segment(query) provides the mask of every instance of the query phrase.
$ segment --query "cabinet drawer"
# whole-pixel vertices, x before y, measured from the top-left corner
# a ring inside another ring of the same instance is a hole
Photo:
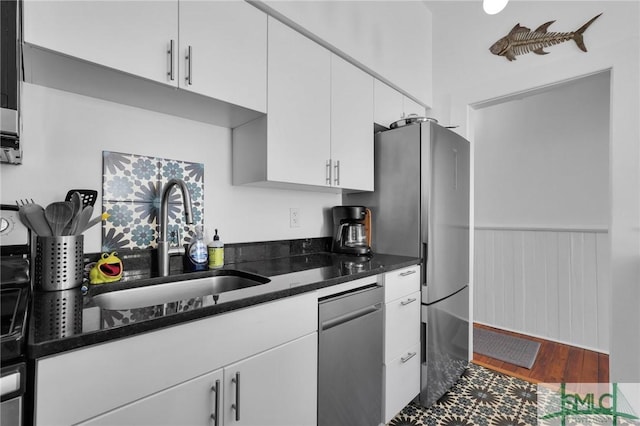
[[[420,290],[420,265],[415,265],[413,266],[393,271],[384,274],[385,302],[388,302]]]
[[[404,349],[412,345],[420,340],[420,292],[418,291],[385,304],[385,362],[398,357]]]
[[[420,346],[418,343],[403,352],[400,356],[385,364],[384,370],[385,376],[384,399],[384,423],[386,424],[412,400],[420,391]]]

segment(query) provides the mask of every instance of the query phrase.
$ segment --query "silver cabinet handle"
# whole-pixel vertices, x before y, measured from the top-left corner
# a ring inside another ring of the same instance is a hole
[[[220,394],[219,389],[220,391],[220,380],[216,380],[214,386],[210,389],[215,393],[214,404],[214,412],[215,413],[211,414],[211,418],[214,422],[214,426],[219,426],[219,412]]]
[[[187,55],[185,59],[187,60],[187,74],[186,78],[185,78],[188,85],[192,85],[192,58],[193,56],[192,51],[192,47],[193,46],[189,45],[187,51]]]
[[[416,273],[416,270],[408,270],[410,271],[406,271],[399,274],[399,275],[404,277],[405,276],[411,275]]]
[[[331,161],[330,159],[326,161],[325,169],[326,175],[326,183],[327,185],[331,185]]]
[[[404,363],[405,363],[415,356],[417,353],[415,352],[411,352],[413,353],[408,353],[406,356],[401,358],[401,362]]]
[[[169,56],[170,65],[169,66],[169,70],[167,74],[169,77],[170,81],[174,81],[175,77],[174,72],[174,46],[175,42],[172,38],[170,41],[169,49],[167,52]]]
[[[235,402],[236,403],[232,404],[231,408],[235,410],[235,420],[238,421],[240,420],[240,373],[236,372],[235,377],[232,379],[232,383],[235,383],[236,388],[235,389]]]
[[[335,175],[334,180],[334,184],[337,186],[341,185],[340,184],[340,161],[338,160],[335,161],[334,169],[334,173]]]
[[[411,303],[416,301],[418,299],[414,298],[410,298],[405,301],[402,301],[401,304],[403,306],[405,306]]]

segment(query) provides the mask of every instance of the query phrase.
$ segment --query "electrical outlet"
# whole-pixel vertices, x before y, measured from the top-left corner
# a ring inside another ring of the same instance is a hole
[[[296,228],[300,226],[300,212],[298,208],[290,208],[290,227],[292,228]]]

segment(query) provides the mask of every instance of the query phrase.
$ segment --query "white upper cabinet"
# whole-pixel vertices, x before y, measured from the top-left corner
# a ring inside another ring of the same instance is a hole
[[[242,0],[210,1],[147,0],[107,1],[41,1],[25,0],[24,40],[32,45],[174,87],[183,89],[228,103],[261,112],[266,112],[266,50],[267,18],[266,14]],[[104,85],[104,80],[93,85]]]
[[[332,54],[331,71],[331,137],[332,185],[340,188],[373,191],[374,187],[373,111],[373,77],[337,56]]]
[[[426,111],[424,107],[396,90],[384,83],[376,79],[374,83],[374,122],[387,128],[394,122],[413,114],[423,117]]]
[[[389,86],[376,79],[374,82],[374,122],[388,128],[391,123],[400,119],[403,118],[403,95]]]
[[[347,55],[395,87],[410,95],[425,105],[432,106],[432,13],[423,2],[417,1],[300,1],[256,0],[254,4],[268,11],[275,11],[304,28],[309,34]]]
[[[233,130],[233,184],[250,184],[332,191],[355,190],[373,190],[373,77],[333,54],[323,47],[273,18],[269,18],[268,57],[268,104],[267,115]]]
[[[269,18],[268,49],[268,105],[267,152],[268,162],[267,180],[280,182],[324,186],[328,178],[326,165],[330,158],[330,96],[331,92],[330,61],[330,52],[324,48],[273,18]]]
[[[179,73],[181,77],[180,86],[200,94],[266,113],[267,43],[267,15],[244,1],[179,1],[180,32]]]
[[[25,42],[67,55],[110,67],[125,72],[167,84],[177,84],[176,76],[178,29],[177,23],[178,9],[178,1],[40,1],[24,0],[24,38]],[[172,40],[174,47],[173,64],[170,49]],[[172,67],[174,71],[174,79],[172,82],[170,74]]]

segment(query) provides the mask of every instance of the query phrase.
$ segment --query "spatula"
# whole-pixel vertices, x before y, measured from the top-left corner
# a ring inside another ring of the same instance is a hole
[[[51,236],[52,232],[49,224],[45,216],[44,208],[38,204],[32,203],[24,205],[19,207],[19,216],[32,230],[37,236]]]
[[[73,217],[73,208],[71,202],[53,202],[46,207],[45,212],[45,216],[51,228],[53,236],[61,236],[64,229]]]
[[[73,231],[73,235],[79,235],[83,233],[86,228],[91,216],[93,212],[93,206],[90,205],[83,208],[81,212],[77,221],[75,229]]]

